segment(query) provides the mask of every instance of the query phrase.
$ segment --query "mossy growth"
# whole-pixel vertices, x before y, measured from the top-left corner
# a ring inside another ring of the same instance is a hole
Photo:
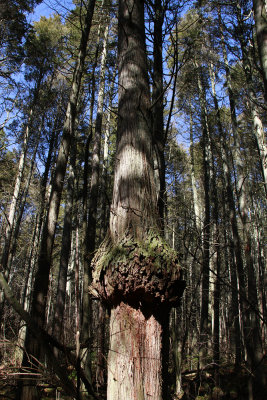
[[[176,251],[171,248],[163,238],[152,230],[149,230],[145,238],[141,241],[134,238],[131,234],[126,234],[118,243],[114,244],[112,242],[109,235],[102,244],[95,256],[93,262],[93,279],[98,279],[102,273],[112,266],[116,267],[120,264],[131,263],[136,262],[138,258],[142,260],[148,259],[152,261],[154,266],[155,270],[160,270],[163,268],[169,271],[174,267],[181,269],[178,265],[178,256]]]
[[[114,302],[123,297],[138,299],[144,301],[150,302],[156,299],[161,302],[179,297],[183,291],[184,283],[181,278],[182,269],[178,261],[178,253],[172,249],[160,235],[151,230],[148,231],[143,240],[138,240],[132,235],[128,233],[120,240],[114,244],[109,235],[98,251],[93,261],[93,286],[101,296]]]

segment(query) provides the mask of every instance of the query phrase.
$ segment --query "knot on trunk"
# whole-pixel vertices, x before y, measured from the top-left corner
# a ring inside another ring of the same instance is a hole
[[[186,284],[182,279],[182,269],[178,261],[177,253],[167,245],[167,244],[160,236],[150,232],[144,240],[138,241],[130,236],[126,236],[116,244],[113,244],[109,238],[102,244],[93,261],[93,282],[91,287],[91,291],[96,291],[99,297],[106,302],[113,306],[117,305],[122,300],[137,306],[140,305],[144,306],[152,303],[156,306],[162,305],[170,307],[177,305],[181,297]]]

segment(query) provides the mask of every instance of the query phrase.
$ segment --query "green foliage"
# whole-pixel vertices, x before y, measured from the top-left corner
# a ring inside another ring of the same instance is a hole
[[[4,203],[6,199],[7,200],[12,192],[13,188],[13,184],[15,179],[17,168],[16,162],[17,164],[16,156],[14,151],[5,151],[1,153],[0,162],[0,195],[1,201]]]
[[[23,39],[27,36],[30,27],[26,19],[26,14],[32,11],[35,4],[41,3],[41,0],[33,1],[35,0],[9,0],[7,1],[1,1],[0,14],[0,19],[1,23],[0,30],[0,76],[7,78],[11,75],[15,67],[23,61],[24,50],[23,45]]]
[[[60,62],[64,45],[65,38],[68,32],[66,26],[61,23],[61,19],[57,14],[52,17],[47,18],[45,17],[41,17],[40,21],[34,23],[34,27],[27,39],[25,46],[26,57],[25,62],[27,66],[26,75],[26,80],[34,80],[39,74],[43,77],[48,73],[54,70]]]

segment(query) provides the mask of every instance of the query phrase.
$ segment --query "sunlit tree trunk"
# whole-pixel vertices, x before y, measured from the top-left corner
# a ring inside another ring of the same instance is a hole
[[[261,388],[260,390],[264,390],[266,379],[262,364],[263,352],[258,312],[258,298],[257,294],[255,265],[252,254],[252,244],[250,228],[250,219],[247,202],[247,185],[245,181],[243,162],[239,162],[237,170],[238,182],[238,197],[239,211],[243,229],[245,242],[245,249],[246,270],[248,281],[247,292],[247,296],[249,304],[244,309],[244,337],[247,354],[248,363],[255,377],[252,385],[250,385],[250,377],[249,382],[250,400],[254,397],[256,392]],[[245,73],[248,90],[250,107],[252,114],[257,112],[256,104],[254,104],[255,98],[251,72],[250,63],[245,40],[243,35],[245,30],[244,23],[241,13],[241,2],[237,0],[236,15],[240,34],[238,38],[240,43],[242,58],[242,62]],[[262,170],[266,169],[266,161],[260,158],[262,165]],[[259,135],[259,129],[254,130],[254,134]],[[255,120],[256,114],[253,119],[255,125]],[[238,155],[240,161],[242,156]]]
[[[242,322],[242,329],[244,336],[244,342],[248,358],[249,366],[253,369],[257,365],[260,367],[261,356],[259,330],[255,327],[258,332],[251,341],[251,335],[253,328],[251,324],[254,319],[249,315],[255,311],[251,309],[247,302],[248,296],[245,281],[245,270],[244,263],[241,251],[242,246],[238,230],[236,218],[236,213],[233,195],[230,189],[230,175],[227,171],[228,176],[227,183],[228,198],[230,206],[231,218],[231,222],[233,233],[234,248],[236,257],[237,274],[239,286],[239,303]],[[245,246],[247,257],[247,262],[248,274],[254,273],[250,270],[254,268],[253,264],[248,256],[248,252],[250,252],[250,235],[248,230],[247,217],[247,204],[245,187],[246,185],[244,173],[244,167],[240,151],[239,135],[235,107],[235,103],[233,95],[230,72],[227,56],[225,42],[222,29],[220,12],[219,15],[219,24],[221,37],[221,41],[226,73],[226,80],[229,97],[234,144],[234,150],[233,157],[235,161],[237,178],[238,208],[243,226],[246,243]],[[251,376],[248,382],[248,386],[250,393],[250,399],[253,399],[252,382]],[[237,0],[237,19],[241,25],[240,6]],[[240,38],[241,44],[241,50],[244,46],[242,35],[243,31],[240,26],[241,32]],[[224,169],[229,168],[225,162]],[[249,68],[247,63],[244,70]],[[257,303],[254,298],[253,305]],[[257,316],[255,321],[258,326]],[[245,53],[243,50],[243,58]],[[250,87],[250,82],[247,83]],[[258,377],[262,376],[259,373]],[[255,291],[253,291],[255,296]]]
[[[165,164],[164,151],[166,140],[166,134],[164,130],[163,115],[163,98],[164,94],[163,89],[163,57],[162,53],[163,41],[163,34],[162,29],[164,18],[164,12],[162,4],[162,0],[155,0],[153,5],[154,9],[154,30],[153,53],[153,82],[152,101],[153,105],[152,109],[153,119],[153,133],[155,144],[155,151],[156,155],[155,170],[156,175],[155,178],[156,184],[158,181],[158,207],[161,220],[162,229],[164,229],[165,192],[166,188],[165,181]]]
[[[259,113],[256,107],[252,105],[252,111],[251,109],[252,114],[254,131],[255,136],[259,155],[262,172],[264,189],[266,197],[267,199],[267,148],[265,136],[263,123],[259,115]]]
[[[13,258],[15,254],[17,244],[17,240],[19,235],[20,227],[26,203],[28,198],[30,185],[32,181],[32,177],[36,161],[36,156],[39,144],[41,134],[43,126],[44,118],[42,119],[36,139],[29,170],[28,175],[26,181],[24,185],[23,192],[22,194],[18,212],[14,222],[14,226],[9,254],[8,261],[6,269],[10,275],[10,280],[12,280],[12,275],[13,273],[12,268],[12,264]]]
[[[91,75],[90,86],[91,97],[90,106],[90,134],[86,142],[85,153],[83,193],[83,251],[83,291],[82,300],[81,331],[81,341],[88,346],[82,351],[86,354],[81,355],[81,357],[85,362],[84,367],[87,379],[91,381],[91,363],[89,359],[91,355],[90,343],[91,337],[92,320],[91,316],[92,312],[92,303],[88,290],[91,280],[91,268],[90,264],[92,257],[92,250],[90,250],[91,243],[88,239],[88,231],[89,227],[88,214],[88,209],[90,209],[89,198],[92,205],[92,199],[88,194],[89,161],[89,144],[93,137],[93,124],[95,100],[95,94],[97,93],[96,84],[96,70],[98,63],[101,46],[101,41],[104,15],[103,14],[103,10],[104,0],[102,0],[101,5],[102,9],[97,32],[97,41]],[[94,177],[91,183],[90,189],[92,189],[92,184],[95,190],[93,188],[93,198],[99,189],[95,187],[96,178],[98,180],[99,169],[98,142],[95,136],[94,145],[95,155],[93,156],[94,160]],[[102,113],[101,115],[101,125],[102,123]],[[90,216],[93,220],[94,215]],[[94,231],[93,226],[91,231]]]
[[[203,233],[203,251],[202,274],[202,288],[201,307],[200,330],[200,366],[203,367],[205,366],[208,348],[208,335],[210,331],[209,310],[209,305],[210,297],[209,293],[210,289],[209,284],[209,279],[210,275],[209,271],[210,267],[210,225],[211,221],[210,212],[210,169],[211,167],[210,162],[211,158],[210,139],[206,99],[205,89],[202,82],[201,72],[201,68],[195,63],[198,69],[197,74],[199,96],[200,100],[201,112],[202,136],[203,171],[204,179],[203,177],[204,193],[204,210]]]
[[[53,330],[53,334],[57,340],[61,339],[63,331],[63,320],[66,294],[67,276],[70,252],[71,250],[72,224],[73,209],[74,187],[74,175],[76,152],[75,146],[73,146],[71,159],[70,160],[69,173],[67,185],[67,189],[64,220],[62,237],[62,241],[60,259],[58,279],[56,298],[55,306],[54,311]]]
[[[195,221],[197,229],[200,235],[200,233],[202,228],[201,215],[201,206],[199,197],[197,189],[195,173],[195,169],[194,148],[193,129],[193,125],[192,112],[190,112],[190,171],[191,181],[193,196],[193,201],[195,217]]]
[[[266,0],[253,0],[254,17],[256,25],[256,29],[258,48],[260,58],[260,62],[262,70],[263,81],[264,83],[265,99],[267,103],[267,13]]]
[[[26,264],[25,271],[25,281],[23,290],[21,296],[21,303],[23,306],[24,310],[28,312],[30,307],[31,293],[32,284],[33,284],[34,267],[37,260],[37,254],[39,239],[38,235],[39,229],[38,222],[40,221],[37,214],[36,218],[32,241],[31,246],[29,260]],[[18,364],[20,367],[23,357],[23,350],[25,341],[26,333],[26,326],[25,321],[22,320],[20,323],[20,328],[18,333],[17,346],[15,357]]]
[[[97,210],[99,198],[100,168],[100,161],[101,143],[102,129],[103,111],[105,87],[105,78],[107,55],[109,25],[106,21],[105,33],[104,31],[102,54],[101,59],[99,83],[97,106],[97,111],[95,125],[95,129],[93,141],[93,146],[91,166],[91,174],[90,195],[88,209],[88,219],[86,233],[86,256],[84,262],[84,267],[87,271],[88,277],[88,284],[90,285],[92,280],[91,267],[91,262],[94,254],[96,243],[97,215]],[[83,304],[83,340],[87,337],[89,332],[84,331],[86,329],[90,311],[90,302],[89,299]],[[87,351],[87,355],[85,363],[87,363],[86,370],[90,371],[91,356],[90,351]],[[89,304],[89,308],[85,308],[85,303]],[[86,290],[88,293],[88,286],[87,284]]]
[[[11,201],[7,221],[5,232],[5,238],[4,245],[1,256],[1,267],[4,271],[5,277],[7,280],[9,275],[9,270],[7,270],[7,267],[10,254],[11,238],[14,226],[15,218],[15,214],[17,206],[19,200],[19,196],[23,175],[26,159],[26,153],[27,151],[30,132],[30,127],[32,120],[33,109],[31,109],[29,113],[28,122],[25,131],[24,135],[22,148],[18,164],[18,169],[14,187],[13,195]],[[2,309],[3,297],[3,293],[1,290],[0,295],[0,306]]]
[[[81,34],[81,38],[76,66],[74,72],[69,102],[67,106],[66,115],[61,142],[58,154],[56,166],[52,185],[48,212],[44,228],[40,247],[40,251],[37,270],[33,290],[33,295],[31,312],[31,316],[34,322],[40,327],[44,327],[45,319],[46,302],[48,290],[51,261],[54,240],[57,220],[66,170],[70,147],[73,139],[75,118],[76,114],[81,82],[86,54],[87,44],[93,15],[95,0],[90,0],[88,7],[83,29]],[[41,353],[41,346],[37,339],[27,332],[25,344],[26,349],[23,364],[24,367],[31,366],[28,356],[32,357],[31,362],[35,359],[40,359]],[[35,384],[30,378],[24,381],[20,392],[18,395],[21,400],[27,400],[38,399],[39,397]]]
[[[105,235],[108,225],[108,197],[107,192],[109,180],[108,177],[108,169],[110,165],[109,149],[110,147],[109,145],[111,129],[111,122],[112,110],[113,104],[112,99],[114,95],[113,90],[114,92],[114,85],[115,77],[117,69],[114,66],[114,70],[112,75],[112,79],[109,91],[109,96],[108,111],[105,130],[103,150],[103,160],[102,181],[100,191],[101,189],[101,215],[100,222],[101,220],[100,238],[103,239]]]
[[[110,220],[110,228],[106,239],[94,258],[93,288],[111,306],[110,329],[110,340],[108,360],[108,379],[107,400],[132,399],[161,400],[166,394],[163,377],[166,372],[167,363],[163,355],[168,355],[168,350],[164,352],[165,340],[168,330],[169,309],[171,304],[177,302],[183,290],[176,254],[168,247],[160,236],[160,226],[153,166],[153,149],[146,50],[145,45],[144,2],[140,0],[120,0],[119,5],[119,21],[118,52],[119,82],[118,131],[113,196]],[[161,263],[157,264],[159,254],[156,249],[161,247]],[[171,293],[171,287],[176,287],[174,299]]]

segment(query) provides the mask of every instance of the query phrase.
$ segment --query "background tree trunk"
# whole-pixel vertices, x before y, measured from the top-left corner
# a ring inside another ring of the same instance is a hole
[[[36,273],[34,286],[31,312],[31,316],[34,322],[38,326],[43,328],[45,321],[45,313],[52,253],[58,214],[69,152],[73,138],[75,118],[76,114],[80,88],[86,54],[87,44],[93,15],[95,0],[90,0],[85,21],[85,25],[82,31],[79,51],[73,78],[69,102],[67,107],[66,116],[55,172],[52,184],[49,207],[41,241],[37,272]],[[26,348],[23,363],[23,367],[31,367],[28,356],[32,357],[30,360],[39,359],[42,353],[40,344],[36,338],[27,333],[25,344]],[[39,398],[35,384],[30,378],[24,381],[20,393],[20,400],[31,400]]]

